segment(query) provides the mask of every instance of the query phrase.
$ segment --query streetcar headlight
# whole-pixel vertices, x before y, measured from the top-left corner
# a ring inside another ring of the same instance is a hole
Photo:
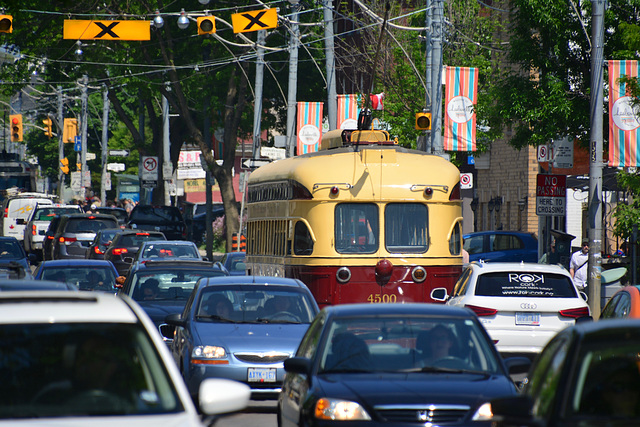
[[[411,274],[414,281],[414,282],[419,283],[423,282],[426,279],[427,275],[426,271],[423,267],[419,266],[418,266],[413,269]]]
[[[342,267],[337,270],[336,275],[337,281],[341,283],[345,283],[349,281],[351,277],[351,273],[349,269],[346,267]]]
[[[321,398],[316,403],[314,412],[315,418],[325,420],[338,420],[342,421],[361,420],[371,420],[371,418],[363,407],[356,402],[339,399]]]

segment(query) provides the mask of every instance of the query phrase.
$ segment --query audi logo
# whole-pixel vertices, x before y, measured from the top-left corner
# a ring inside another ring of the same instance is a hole
[[[521,303],[520,306],[520,308],[525,309],[537,309],[537,304],[533,303]]]

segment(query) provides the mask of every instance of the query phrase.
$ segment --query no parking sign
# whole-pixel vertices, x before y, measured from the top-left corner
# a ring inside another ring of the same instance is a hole
[[[461,173],[460,176],[460,188],[463,189],[472,189],[473,187],[473,174],[471,173]]]

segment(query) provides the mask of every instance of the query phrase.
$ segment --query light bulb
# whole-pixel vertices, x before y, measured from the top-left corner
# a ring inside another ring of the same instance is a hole
[[[156,11],[156,15],[153,20],[154,26],[157,28],[162,28],[164,24],[164,20],[160,14],[159,15],[159,11]]]
[[[182,29],[186,29],[189,25],[189,19],[188,19],[184,10],[183,8],[181,11],[180,17],[178,19],[177,23],[179,28]]]
[[[205,5],[209,3],[210,0],[198,0],[200,4],[201,4]]]

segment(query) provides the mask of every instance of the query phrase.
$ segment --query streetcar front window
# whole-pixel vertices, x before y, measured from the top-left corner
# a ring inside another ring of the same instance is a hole
[[[424,204],[414,203],[389,203],[385,209],[385,238],[386,248],[389,253],[423,253],[427,251],[428,247],[428,219],[427,208]]]
[[[295,226],[294,237],[294,243],[293,247],[295,255],[312,255],[314,243],[309,231],[305,223],[301,221],[298,221]]]
[[[378,250],[379,233],[378,220],[378,209],[376,205],[371,203],[343,203],[336,206],[335,215],[335,248],[338,253],[353,254],[362,254],[373,253]]]

